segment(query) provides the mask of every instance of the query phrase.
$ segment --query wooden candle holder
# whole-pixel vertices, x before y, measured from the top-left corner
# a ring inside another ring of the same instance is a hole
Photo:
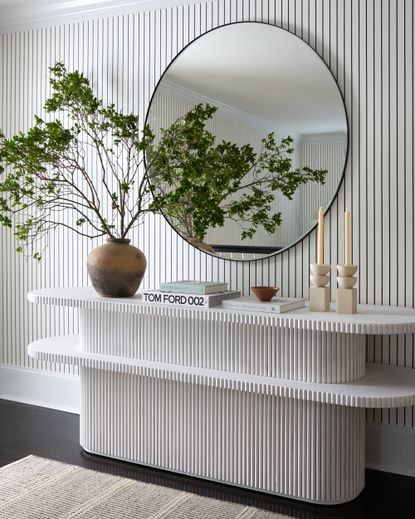
[[[330,280],[329,275],[331,265],[315,264],[311,264],[310,269],[311,273],[310,278],[312,285],[310,288],[310,311],[322,312],[326,312],[330,310],[330,288],[327,286]]]
[[[336,311],[337,313],[348,314],[353,314],[357,313],[357,289],[354,287],[357,281],[357,277],[353,275],[357,272],[358,266],[356,265],[338,265],[337,268],[338,273],[337,280],[339,287],[337,288]]]

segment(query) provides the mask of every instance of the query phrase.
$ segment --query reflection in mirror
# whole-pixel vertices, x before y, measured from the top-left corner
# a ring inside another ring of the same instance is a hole
[[[297,37],[284,30],[263,23],[237,23],[215,29],[194,41],[174,60],[163,76],[154,94],[147,116],[147,122],[155,134],[155,155],[158,159],[157,167],[150,168],[153,188],[163,214],[182,236],[195,245],[215,255],[235,259],[254,259],[272,254],[294,243],[313,227],[320,206],[327,208],[336,192],[343,173],[347,149],[347,124],[343,102],[337,86],[327,67],[310,47]],[[223,208],[238,207],[239,211],[226,211],[212,215],[215,200]],[[256,198],[251,204],[251,210],[242,214],[241,209],[254,194]],[[199,181],[199,193],[205,189],[205,198],[194,197],[194,186]],[[256,184],[256,191],[251,188],[258,178],[271,178],[275,181]],[[221,196],[212,192],[212,184],[217,189],[221,183]],[[194,183],[191,191],[186,179]],[[288,182],[292,189],[283,189]],[[218,201],[227,189],[227,196]],[[228,180],[233,174],[235,182]]]

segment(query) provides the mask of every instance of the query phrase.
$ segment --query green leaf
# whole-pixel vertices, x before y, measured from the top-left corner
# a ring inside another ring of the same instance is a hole
[[[261,151],[257,154],[249,143],[241,146],[228,141],[217,142],[215,136],[206,128],[206,124],[214,115],[217,109],[209,104],[199,104],[168,128],[161,130],[159,143],[148,149],[149,176],[155,195],[151,205],[152,210],[161,212],[168,217],[180,233],[187,237],[203,240],[209,228],[222,227],[228,218],[236,221],[242,226],[241,239],[252,238],[259,226],[269,233],[274,233],[282,221],[282,214],[271,209],[278,192],[290,199],[301,184],[311,181],[323,183],[327,171],[305,168],[292,170],[293,139],[289,135],[278,142],[272,132],[262,139]]]
[[[62,216],[66,210],[76,214],[71,229],[86,236],[120,235],[133,226],[144,212],[144,202],[135,207],[136,200],[129,199],[129,195],[134,186],[138,186],[138,196],[141,201],[149,193],[148,180],[142,184],[136,173],[144,152],[151,146],[154,136],[147,124],[141,132],[139,115],[132,113],[122,113],[111,103],[105,106],[102,100],[97,97],[89,80],[81,71],[69,71],[61,61],[50,67],[51,96],[43,104],[47,116],[34,115],[34,124],[25,132],[19,132],[8,138],[0,129],[0,225],[14,229],[15,238],[23,243],[29,243],[68,221]],[[98,199],[97,194],[103,186],[116,186],[117,193],[104,191],[104,196]],[[96,160],[89,160],[92,152]]]

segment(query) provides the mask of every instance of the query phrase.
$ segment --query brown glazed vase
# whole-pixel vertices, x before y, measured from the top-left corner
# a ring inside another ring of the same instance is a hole
[[[127,239],[108,238],[106,243],[94,249],[89,255],[87,259],[87,270],[93,286],[100,295],[106,297],[130,297],[134,295],[138,289],[145,273],[147,263],[144,253],[137,248],[129,244],[131,240]]]

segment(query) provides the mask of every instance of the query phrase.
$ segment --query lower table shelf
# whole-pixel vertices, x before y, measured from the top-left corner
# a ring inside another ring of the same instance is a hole
[[[415,370],[396,366],[368,363],[365,376],[356,381],[337,384],[314,383],[260,376],[156,362],[152,361],[90,353],[81,350],[79,336],[60,336],[38,340],[29,345],[28,352],[31,357],[39,360],[63,363],[112,372],[143,376],[159,379],[169,380],[222,388],[328,404],[362,408],[402,407],[415,404]]]

